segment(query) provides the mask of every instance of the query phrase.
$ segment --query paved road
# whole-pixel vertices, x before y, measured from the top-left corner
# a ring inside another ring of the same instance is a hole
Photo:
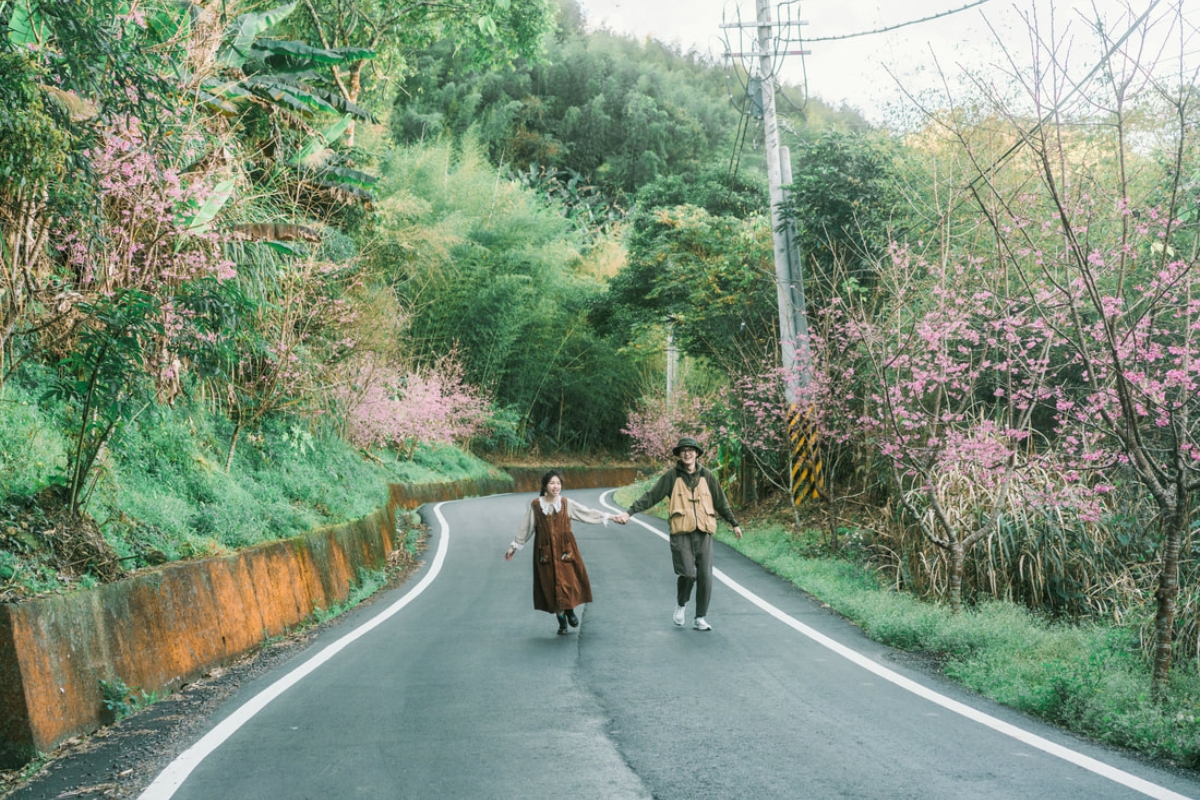
[[[709,619],[716,630],[701,633],[672,625],[674,583],[666,540],[647,525],[574,526],[594,588],[595,602],[580,610],[581,627],[558,637],[553,616],[531,610],[531,547],[506,563],[501,556],[531,495],[509,495],[443,504],[427,510],[433,531],[426,567],[404,586],[330,630],[295,660],[243,688],[212,720],[212,728],[155,780],[142,797],[217,800],[236,798],[866,798],[952,799],[1200,797],[1200,783],[1087,744],[970,695],[914,667],[727,547],[716,546],[716,565],[728,583],[717,582]],[[612,495],[567,488],[566,495],[598,508]]]

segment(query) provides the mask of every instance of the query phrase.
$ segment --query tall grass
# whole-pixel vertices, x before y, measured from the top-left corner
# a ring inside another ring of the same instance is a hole
[[[1109,621],[1116,624],[1147,622],[1139,637],[1148,651],[1153,641],[1153,614],[1155,582],[1161,571],[1161,541],[1156,535],[1154,510],[1139,505],[1135,496],[1124,494],[1114,498],[1111,511],[1099,520],[1086,520],[1060,509],[1012,510],[992,533],[967,552],[963,584],[964,600],[972,604],[1002,599],[1055,618]],[[895,516],[878,528],[869,557],[892,586],[932,601],[944,597],[949,577],[949,554],[928,541],[915,526]],[[1192,551],[1192,535],[1183,542],[1176,634],[1176,659],[1193,662],[1200,654],[1200,567],[1186,555]],[[960,509],[958,513],[974,513],[972,509]]]
[[[33,494],[48,483],[50,477],[56,469],[61,471],[65,463],[66,441],[60,430],[53,425],[52,421],[38,406],[36,391],[16,379],[0,383],[0,498],[12,496],[25,497]]]

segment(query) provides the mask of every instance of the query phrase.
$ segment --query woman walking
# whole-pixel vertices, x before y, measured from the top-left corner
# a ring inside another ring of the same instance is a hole
[[[562,474],[557,470],[551,470],[542,476],[539,496],[532,501],[516,537],[505,553],[505,560],[511,560],[516,551],[522,549],[530,537],[534,535],[533,581],[534,609],[555,614],[559,625],[557,633],[562,636],[568,633],[568,625],[576,627],[580,624],[574,608],[592,601],[590,581],[571,528],[571,519],[594,524],[608,522],[614,515],[592,509],[562,496]]]

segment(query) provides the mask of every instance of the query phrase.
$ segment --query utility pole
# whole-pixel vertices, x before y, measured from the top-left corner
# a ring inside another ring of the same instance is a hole
[[[795,506],[808,497],[821,497],[824,492],[823,468],[816,442],[817,434],[808,402],[799,395],[811,382],[811,360],[804,294],[802,264],[792,222],[784,223],[781,210],[786,199],[783,187],[792,183],[790,154],[781,146],[775,99],[775,59],[785,54],[776,52],[772,44],[774,23],[771,18],[771,0],[756,0],[757,48],[765,151],[767,164],[782,366],[785,379],[784,391],[788,406],[788,432],[791,445],[790,464],[792,498]]]
[[[675,316],[671,315],[668,319],[667,324],[666,367],[666,402],[669,409],[674,407],[674,396],[678,388],[678,374],[679,350],[674,339]]]
[[[795,406],[799,398],[797,389],[807,386],[810,381],[811,360],[809,356],[807,321],[805,316],[801,267],[794,239],[789,233],[794,226],[784,223],[781,212],[785,197],[783,185],[791,182],[791,164],[784,164],[776,112],[774,85],[774,54],[772,44],[771,0],[757,0],[757,34],[764,134],[769,187],[770,217],[772,228],[782,366],[787,377],[785,392],[789,406]]]
[[[795,221],[792,219],[787,222],[785,230],[787,244],[789,275],[788,291],[795,336],[795,344],[794,353],[797,388],[804,389],[810,384],[812,367],[806,304],[803,281],[803,266],[798,245]],[[787,147],[780,147],[781,179],[784,187],[790,186],[793,182],[790,152]],[[790,192],[785,188],[782,193],[785,201],[790,200]]]

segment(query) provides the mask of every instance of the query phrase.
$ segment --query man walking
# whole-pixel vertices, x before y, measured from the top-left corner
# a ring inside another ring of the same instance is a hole
[[[673,468],[667,470],[645,494],[632,504],[619,522],[627,521],[631,515],[647,510],[662,500],[669,498],[669,528],[673,567],[677,578],[677,606],[673,616],[674,624],[684,626],[686,605],[691,596],[692,588],[696,586],[696,606],[693,628],[700,631],[713,630],[706,619],[712,587],[712,536],[717,530],[717,514],[731,525],[736,538],[742,539],[742,531],[714,474],[697,462],[704,449],[693,437],[682,437],[672,451],[678,460]]]

